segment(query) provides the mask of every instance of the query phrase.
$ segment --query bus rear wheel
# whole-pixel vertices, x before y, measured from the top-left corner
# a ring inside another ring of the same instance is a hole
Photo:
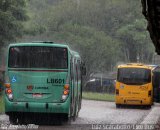
[[[74,110],[75,108],[74,112],[73,117],[72,116],[73,121],[76,121],[76,119],[78,116],[79,111],[78,110],[78,105],[76,101],[75,106]]]
[[[62,122],[63,120],[63,123],[70,125],[71,123],[71,117],[68,117],[68,114],[64,114],[63,117]]]
[[[147,105],[143,106],[143,108],[147,109],[151,109],[151,105]]]
[[[116,108],[121,108],[121,104],[116,104]]]
[[[16,125],[18,123],[17,118],[17,116],[12,114],[8,116],[10,117],[9,118],[10,124]]]

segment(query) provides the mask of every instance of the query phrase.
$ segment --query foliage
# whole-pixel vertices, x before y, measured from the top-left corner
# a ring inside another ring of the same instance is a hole
[[[96,0],[35,0],[29,2],[28,7],[28,13],[30,17],[30,21],[25,24],[27,34],[31,35],[23,38],[27,39],[42,40],[48,40],[68,43],[73,49],[78,51],[81,55],[86,64],[88,72],[88,77],[93,73],[99,72],[112,71],[118,63],[119,61],[124,62],[136,62],[138,57],[140,62],[149,63],[152,61],[152,57],[154,52],[154,49],[148,34],[145,28],[146,27],[146,23],[141,13],[141,4],[139,0],[133,0],[135,1],[127,0],[100,0],[102,1]]]
[[[134,62],[138,61],[137,60],[138,57],[140,61],[143,62],[150,63],[148,62],[152,60],[153,52],[153,46],[149,43],[151,43],[151,41],[148,34],[145,30],[145,21],[143,20],[138,20],[136,19],[131,23],[118,29],[117,32],[117,36],[123,43],[121,47],[121,48],[123,51],[124,55],[126,59],[126,61]]]
[[[4,105],[4,100],[1,93],[3,92],[0,92],[0,114],[4,113],[4,108],[5,110]]]
[[[100,93],[96,93],[88,92],[83,92],[82,94],[82,98],[85,99],[94,100],[105,101],[109,101],[114,102],[115,100],[115,95],[114,94],[110,94],[102,93],[104,94]]]
[[[26,5],[26,0],[0,0],[0,31],[1,29],[0,36],[0,44],[1,46],[11,41],[15,41],[18,38],[22,36],[23,31],[23,27],[22,22],[27,20],[26,10],[24,8]]]

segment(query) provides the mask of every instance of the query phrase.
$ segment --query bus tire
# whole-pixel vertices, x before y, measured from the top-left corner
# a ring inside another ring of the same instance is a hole
[[[77,107],[78,109],[77,101],[75,104],[75,108],[73,117],[73,121],[75,121],[78,116],[78,112]]]
[[[16,125],[18,123],[17,120],[17,116],[12,114],[8,116],[10,117],[9,118],[10,124]]]
[[[78,108],[79,110],[77,111],[80,111],[82,103],[82,96],[79,96],[79,101]]]
[[[143,107],[146,109],[151,109],[151,105],[147,105]]]
[[[70,125],[71,123],[71,117],[68,117],[68,114],[65,114],[63,118],[63,123]]]
[[[25,121],[25,117],[23,116],[19,116],[18,119],[18,124],[20,124],[21,125],[27,123]]]
[[[122,106],[120,104],[116,104],[116,108],[120,108]]]
[[[74,111],[74,113],[72,117],[73,121],[77,120],[76,119],[76,111]]]

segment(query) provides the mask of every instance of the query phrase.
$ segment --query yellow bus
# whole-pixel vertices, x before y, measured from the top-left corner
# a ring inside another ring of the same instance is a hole
[[[118,67],[118,71],[117,76],[115,94],[116,92],[115,100],[116,106],[117,108],[121,106],[122,105],[142,105],[150,108],[153,103],[153,87],[152,83],[153,79],[153,70],[158,67],[155,65],[148,65],[137,63],[129,63],[127,64],[119,65]]]

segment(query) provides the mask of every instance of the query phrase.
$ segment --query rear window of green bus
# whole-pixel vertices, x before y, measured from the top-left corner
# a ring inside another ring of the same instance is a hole
[[[8,67],[13,68],[39,68],[56,69],[67,69],[68,67],[68,53],[67,48],[57,47],[53,47],[35,46],[14,46],[16,47],[11,47],[9,50],[9,56]]]

